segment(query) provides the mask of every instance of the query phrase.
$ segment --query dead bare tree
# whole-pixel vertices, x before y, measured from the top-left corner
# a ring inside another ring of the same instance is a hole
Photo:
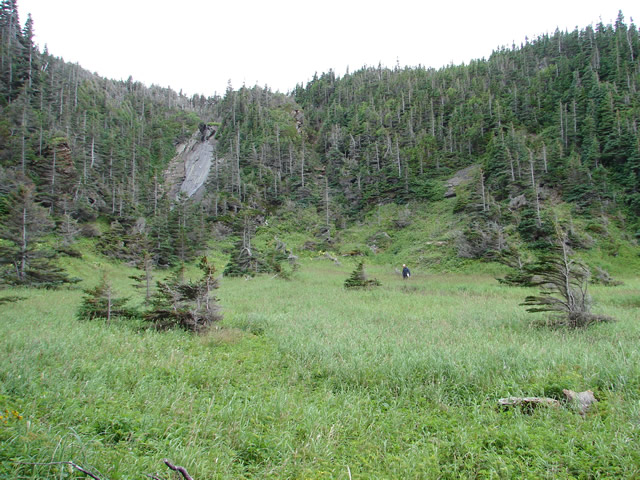
[[[588,286],[590,271],[584,264],[572,257],[566,233],[560,227],[556,225],[557,239],[557,245],[547,253],[543,255],[530,267],[529,272],[537,279],[531,284],[542,288],[539,296],[527,296],[521,305],[528,306],[527,312],[555,312],[559,314],[561,322],[571,327],[584,327],[595,322],[612,320],[608,317],[591,313],[591,297],[588,292]]]
[[[193,478],[192,478],[184,467],[178,466],[173,465],[168,459],[164,459],[163,461],[170,469],[179,473],[183,476],[184,480],[193,480]]]

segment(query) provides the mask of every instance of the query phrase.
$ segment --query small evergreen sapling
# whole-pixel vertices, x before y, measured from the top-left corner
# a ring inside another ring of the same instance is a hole
[[[505,265],[511,267],[511,271],[506,274],[503,278],[497,278],[498,282],[505,285],[514,286],[519,286],[528,287],[533,286],[533,274],[530,270],[534,264],[513,245],[508,245],[505,249],[496,256],[496,261]]]
[[[260,273],[273,274],[282,278],[290,278],[292,273],[298,268],[297,259],[286,246],[287,245],[274,237],[274,242],[262,251],[252,247],[242,239],[238,240],[235,245],[229,261],[225,267],[223,274],[226,277],[253,276]],[[290,264],[290,269],[282,267],[286,264]]]
[[[153,279],[153,259],[148,250],[144,250],[141,254],[136,264],[137,269],[144,271],[141,274],[128,276],[136,283],[133,284],[134,288],[145,290],[145,304],[150,303],[152,288],[151,284]]]
[[[360,288],[367,288],[379,286],[382,284],[376,279],[368,279],[365,273],[364,268],[364,262],[360,261],[357,266],[350,276],[344,283],[345,288],[351,289]]]
[[[123,260],[129,260],[130,252],[128,245],[130,243],[130,239],[126,232],[125,228],[117,219],[110,223],[110,229],[102,235],[98,241],[97,246],[101,253],[112,258]]]
[[[230,259],[224,270],[223,274],[225,277],[242,276],[254,276],[259,270],[262,260],[252,250],[250,246],[246,245],[243,239],[241,239],[236,242]]]
[[[74,243],[81,232],[81,229],[79,225],[77,220],[72,217],[69,213],[65,213],[62,218],[58,227],[58,230],[62,238],[62,246],[66,248],[71,246]]]
[[[132,318],[138,314],[133,310],[124,307],[129,298],[124,298],[116,297],[112,285],[104,273],[102,279],[96,287],[83,290],[85,294],[76,315],[78,319],[85,320],[83,319],[92,320],[99,318],[105,318],[108,325],[113,317],[118,317]]]
[[[165,282],[158,282],[157,291],[151,299],[151,310],[144,314],[144,318],[153,323],[158,329],[166,329],[177,327],[196,332],[204,331],[222,318],[216,299],[213,295],[213,291],[218,287],[218,280],[214,278],[215,268],[204,256],[199,264],[204,276],[196,282],[185,280],[182,269]]]
[[[290,279],[292,274],[298,269],[297,257],[287,248],[286,244],[274,236],[274,241],[266,250],[264,254],[265,259],[261,267],[260,272],[274,274],[279,277],[286,279]],[[287,269],[282,265],[288,265]]]

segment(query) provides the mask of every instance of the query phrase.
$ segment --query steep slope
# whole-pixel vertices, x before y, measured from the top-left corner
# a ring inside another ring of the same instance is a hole
[[[176,156],[170,161],[165,174],[165,187],[170,199],[176,200],[179,194],[183,194],[187,197],[196,200],[200,200],[204,193],[204,187],[212,166],[218,160],[214,158],[216,143],[215,135],[217,130],[215,126],[201,123],[198,130],[194,133],[188,141],[178,144],[176,148]]]
[[[464,188],[457,188],[453,213],[466,223],[458,229],[470,248],[459,250],[475,258],[486,257],[512,243],[524,242],[530,248],[544,248],[560,205],[571,216],[617,227],[631,239],[640,228],[640,40],[636,27],[620,16],[614,24],[544,35],[517,48],[496,50],[488,59],[440,69],[366,67],[340,78],[329,70],[285,95],[258,86],[227,90],[222,97],[186,97],[165,88],[105,79],[37,49],[27,29],[8,28],[18,14],[4,9],[0,12],[1,46],[4,62],[0,69],[0,214],[12,188],[20,183],[35,184],[37,201],[48,207],[59,227],[65,214],[81,224],[101,219],[126,246],[128,239],[142,236],[156,258],[168,263],[189,258],[205,247],[212,229],[221,236],[261,223],[266,216],[300,215],[314,220],[301,227],[313,245],[334,247],[340,232],[386,205],[430,205],[449,195],[446,182],[458,171],[466,172]]]

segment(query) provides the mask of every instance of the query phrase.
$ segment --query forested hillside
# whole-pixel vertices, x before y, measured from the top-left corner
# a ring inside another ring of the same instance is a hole
[[[467,219],[465,255],[483,258],[506,247],[514,234],[533,248],[543,246],[552,229],[551,206],[567,201],[575,215],[614,219],[632,240],[640,228],[640,132],[640,39],[635,24],[627,25],[621,12],[615,24],[545,35],[518,46],[497,49],[488,58],[442,69],[366,67],[338,78],[331,70],[286,94],[259,87],[228,88],[222,98],[186,97],[169,89],[101,78],[34,45],[34,24],[30,17],[21,24],[16,0],[3,0],[0,12],[0,212],[3,216],[3,263],[12,282],[24,283],[31,259],[44,255],[37,241],[54,232],[70,245],[78,235],[97,236],[103,253],[130,261],[147,250],[161,266],[190,259],[207,245],[213,225],[225,235],[259,222],[282,209],[315,208],[323,240],[380,204],[442,201],[447,181],[456,171],[471,166],[471,184],[457,192],[455,211]],[[205,194],[191,200],[183,195],[171,199],[165,172],[179,145],[205,125],[216,126],[214,155]],[[39,219],[36,227],[18,213],[29,210]]]

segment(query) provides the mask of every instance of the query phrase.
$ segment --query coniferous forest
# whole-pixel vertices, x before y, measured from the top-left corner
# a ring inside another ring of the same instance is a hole
[[[149,475],[157,459],[170,454],[204,478],[351,478],[351,468],[363,478],[442,478],[553,478],[631,478],[638,474],[637,415],[622,404],[637,401],[636,330],[609,325],[629,325],[638,305],[637,292],[612,278],[606,267],[634,281],[640,253],[640,34],[620,11],[615,22],[548,34],[487,53],[486,58],[440,68],[365,66],[340,76],[326,71],[284,93],[259,86],[228,87],[222,96],[187,95],[153,85],[103,78],[36,45],[32,17],[22,18],[16,0],[0,0],[0,291],[0,307],[47,304],[37,295],[59,295],[76,303],[48,322],[46,343],[60,342],[59,352],[74,350],[86,340],[107,342],[82,354],[115,351],[159,377],[141,381],[126,367],[112,365],[113,356],[69,367],[60,378],[76,378],[97,405],[73,438],[94,438],[79,446],[62,434],[21,431],[22,410],[51,408],[35,393],[50,364],[30,374],[27,357],[23,383],[11,368],[0,368],[0,407],[18,405],[0,412],[0,428],[10,425],[0,439],[12,452],[0,457],[0,478],[19,468],[26,478],[76,478],[81,458],[57,458],[59,469],[34,452],[88,452],[94,478],[128,478],[137,462],[124,465],[126,448],[144,458],[137,473]],[[594,389],[601,401],[591,424],[586,410],[508,413],[510,424],[485,401],[498,395],[540,396],[561,402],[565,391]],[[595,358],[580,355],[595,348],[579,329],[596,323],[601,338],[612,327],[618,346],[597,345],[610,354]],[[559,312],[564,320],[516,327],[523,304],[533,312]],[[159,418],[169,411],[193,417],[193,424],[174,422],[176,438]],[[271,389],[250,420],[244,414],[257,386]],[[244,403],[220,387],[221,408],[200,393],[233,383]],[[145,387],[157,397],[160,414],[146,414],[150,399],[136,397]],[[367,288],[344,288],[345,277],[355,267]],[[583,429],[590,435],[577,454],[566,438]],[[597,283],[606,301],[592,313],[589,288]],[[487,340],[475,353],[477,337],[495,329],[510,340]],[[51,415],[36,425],[67,425],[66,410]],[[320,303],[339,310],[333,323],[315,311]],[[389,269],[407,262],[413,275],[405,281]],[[14,359],[31,348],[6,338]],[[474,275],[469,285],[457,286],[450,272]],[[305,402],[327,411],[312,424]],[[493,421],[505,430],[500,438],[482,429]],[[221,434],[202,433],[213,417]],[[120,346],[144,335],[144,339],[123,354]],[[394,298],[401,298],[409,313],[400,316]],[[93,383],[114,388],[108,400]],[[363,257],[376,280],[364,279]],[[567,431],[549,434],[549,426],[561,423]],[[204,450],[216,451],[215,462],[204,459]],[[480,297],[500,299],[492,304],[476,304]],[[208,352],[217,348],[227,355],[211,359]],[[58,329],[61,317],[78,323]],[[465,301],[477,309],[466,320]],[[626,437],[609,450],[608,438]],[[617,424],[634,425],[618,436]],[[359,302],[376,304],[364,314]],[[465,344],[464,354],[452,347],[459,341]],[[400,331],[414,332],[393,343]],[[161,402],[188,393],[170,405]],[[74,348],[61,342],[69,334]]]
[[[39,237],[51,233],[63,236],[92,234],[91,223],[99,219],[110,226],[100,242],[105,253],[118,259],[147,248],[157,264],[168,265],[194,258],[206,245],[207,232],[219,221],[237,233],[240,215],[254,219],[276,214],[284,208],[315,208],[324,225],[317,226],[323,240],[381,204],[436,201],[444,198],[447,179],[465,167],[475,166],[472,188],[457,198],[459,212],[468,215],[469,254],[477,258],[506,248],[504,229],[513,225],[525,241],[534,246],[549,235],[548,207],[553,200],[567,202],[578,215],[617,217],[630,237],[636,237],[640,228],[640,165],[638,77],[640,41],[635,24],[627,25],[621,12],[615,24],[542,36],[524,44],[495,50],[488,58],[442,69],[365,67],[339,78],[330,70],[285,94],[260,87],[228,89],[222,97],[184,96],[163,88],[101,78],[33,44],[34,25],[30,17],[22,24],[15,0],[2,2],[0,167],[6,275],[23,282]],[[216,128],[212,162],[204,190],[195,198],[177,194],[165,175],[178,145],[196,133],[200,124]],[[23,225],[11,216],[14,210],[29,207],[44,219],[26,227],[31,243],[15,237]],[[508,208],[518,198],[523,208]]]

